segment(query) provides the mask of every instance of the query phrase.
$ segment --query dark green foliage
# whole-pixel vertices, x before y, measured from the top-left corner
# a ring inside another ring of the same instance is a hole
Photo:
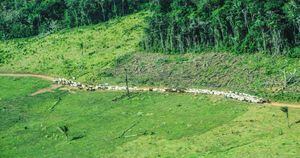
[[[71,141],[77,140],[85,137],[85,135],[77,135],[79,136],[75,136],[71,138]]]
[[[12,54],[7,51],[1,50],[0,51],[0,64],[5,64],[9,58],[10,59],[12,56]]]
[[[64,125],[65,126],[62,126],[58,127],[58,130],[62,133],[67,137],[68,137],[68,133],[69,129],[68,127]]]
[[[43,33],[47,34],[64,28],[76,27],[78,26],[92,24],[108,20],[114,17],[126,15],[140,9],[147,0],[46,0],[37,0],[33,1],[25,0],[2,0],[0,3],[0,39],[26,37],[36,35]]]
[[[285,113],[288,114],[288,109],[288,107],[283,107],[282,106],[281,111]],[[288,116],[287,114],[287,118],[288,118]]]
[[[271,54],[287,55],[293,57],[299,57],[300,30],[300,21],[299,16],[300,12],[299,1],[293,0],[271,0],[267,1],[255,0],[151,0],[49,0],[45,1],[39,0],[34,1],[22,0],[3,0],[0,4],[0,38],[5,39],[31,36],[41,34],[48,34],[64,28],[70,28],[85,25],[93,24],[131,13],[149,6],[153,14],[149,19],[149,27],[146,31],[146,36],[142,45],[145,50],[171,53],[210,50],[242,52],[267,52]]]
[[[147,31],[147,35],[143,43],[145,49],[153,51],[174,52],[199,51],[206,49],[225,50],[239,52],[255,52],[259,51],[268,52],[272,54],[288,54],[290,48],[294,48],[299,45],[300,41],[299,1],[293,0],[271,0],[267,1],[255,0],[167,0],[155,0],[152,4],[153,17],[149,21],[150,27]],[[295,54],[298,52],[291,52]]]

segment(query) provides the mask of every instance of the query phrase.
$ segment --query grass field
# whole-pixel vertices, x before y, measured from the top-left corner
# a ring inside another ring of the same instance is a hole
[[[198,95],[145,93],[132,94],[132,98],[117,99],[123,93],[109,92],[98,92],[92,93],[80,91],[69,92],[57,90],[52,93],[46,93],[31,97],[30,94],[41,88],[49,86],[48,82],[30,78],[22,78],[0,77],[0,157],[10,158],[59,157],[168,157],[296,157],[300,155],[300,124],[294,123],[300,120],[300,110],[290,108],[290,116],[291,128],[287,127],[285,116],[278,108],[266,107],[203,95]],[[67,136],[57,128],[68,127]]]

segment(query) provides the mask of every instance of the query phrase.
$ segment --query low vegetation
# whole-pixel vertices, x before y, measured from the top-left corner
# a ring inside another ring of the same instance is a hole
[[[250,155],[280,157],[294,157],[299,155],[299,138],[297,134],[300,129],[298,122],[300,111],[296,109],[289,109],[291,128],[287,128],[285,115],[279,108],[267,107],[262,107],[251,104],[202,95],[196,96],[180,94],[136,93],[127,98],[116,100],[123,93],[109,92],[83,92],[79,91],[69,92],[57,90],[51,93],[46,93],[35,96],[29,96],[35,90],[46,87],[49,83],[29,78],[22,78],[0,77],[0,88],[9,95],[1,95],[0,106],[0,140],[0,157],[14,158],[23,157],[107,157],[172,157],[180,155],[186,157],[237,157],[242,155],[246,157]],[[23,87],[22,94],[18,88],[11,88],[15,86]],[[58,104],[51,110],[54,104]]]
[[[138,50],[139,42],[143,35],[143,30],[146,25],[143,19],[148,15],[147,12],[141,12],[139,13],[116,19],[108,22],[96,25],[77,28],[69,30],[65,30],[48,36],[38,36],[33,38],[17,39],[0,42],[0,71],[19,72],[31,72],[49,74],[57,76],[63,76],[81,78],[80,80],[89,81],[93,81],[90,77],[98,72],[102,72],[102,69],[107,68],[114,64],[115,59],[121,56],[132,53]]]
[[[136,85],[164,86],[186,88],[205,88],[226,90],[230,90],[240,92],[244,92],[273,100],[281,101],[300,102],[300,60],[281,56],[273,56],[260,53],[254,54],[249,54],[237,55],[226,53],[211,53],[175,55],[167,55],[151,53],[137,53],[128,58],[124,58],[118,62],[114,67],[106,70],[102,75],[102,82],[115,82],[115,84],[123,84],[125,75],[124,68],[128,69],[128,75],[131,84]]]
[[[0,78],[1,87],[0,96],[0,100],[10,99],[15,98],[21,96],[25,96],[29,94],[33,93],[42,88],[50,86],[50,84],[49,82],[33,78]]]

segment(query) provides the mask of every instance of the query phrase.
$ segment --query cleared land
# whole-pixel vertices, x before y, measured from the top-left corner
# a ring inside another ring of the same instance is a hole
[[[100,92],[94,93],[79,91],[66,91],[53,88],[52,93],[48,92],[51,83],[43,79],[52,80],[47,75],[70,78],[74,77],[79,81],[89,84],[98,83],[107,83],[115,85],[124,85],[125,67],[128,71],[128,75],[131,86],[156,86],[182,88],[200,88],[243,92],[277,101],[300,103],[300,59],[262,54],[238,54],[214,52],[186,54],[177,55],[141,52],[139,44],[143,37],[143,31],[146,26],[147,12],[141,12],[97,25],[65,30],[46,36],[0,41],[0,72],[6,72],[37,73],[46,75],[31,75],[42,79],[30,78],[0,77],[0,157],[10,158],[37,157],[138,157],[268,157],[297,157],[300,153],[300,110],[290,106],[290,129],[287,125],[286,115],[277,107],[261,106],[230,100],[215,96],[160,93],[134,93],[131,98],[121,97],[123,92]],[[26,73],[18,76],[25,77]],[[277,102],[272,105],[278,106]]]
[[[124,68],[128,69],[129,80],[132,85],[145,86],[181,87],[196,88],[204,88],[222,90],[230,90],[238,92],[243,92],[277,101],[296,102],[300,102],[300,60],[297,58],[292,58],[281,56],[273,56],[259,53],[253,54],[236,54],[220,52],[192,53],[174,55],[170,54],[152,53],[141,52],[139,45],[144,36],[144,29],[147,27],[146,18],[150,16],[148,12],[141,12],[131,15],[119,18],[100,24],[61,31],[47,36],[41,36],[30,38],[0,41],[0,52],[1,56],[0,67],[0,71],[5,72],[36,73],[69,78],[76,77],[77,81],[88,83],[95,83],[124,84]],[[284,71],[289,79],[287,84],[284,78]]]
[[[0,106],[1,110],[0,145],[0,157],[112,157],[169,157],[183,156],[188,157],[252,157],[256,155],[260,157],[295,157],[300,154],[299,134],[300,126],[299,122],[300,110],[290,108],[290,121],[292,126],[288,129],[285,114],[275,107],[259,107],[254,104],[243,103],[205,95],[197,96],[179,94],[135,93],[132,98],[115,99],[120,97],[123,93],[109,92],[92,93],[76,91],[72,93],[64,91],[56,91],[52,93],[45,93],[34,96],[29,95],[36,91],[49,86],[49,82],[31,78],[22,78],[0,77]],[[67,136],[57,128],[66,126],[68,130]]]
[[[93,80],[92,76],[97,72],[101,72],[106,68],[111,67],[116,59],[127,54],[131,54],[139,49],[139,42],[143,36],[143,30],[146,25],[144,21],[148,14],[145,11],[131,15],[115,19],[108,22],[96,25],[77,28],[68,30],[64,30],[47,36],[39,36],[31,38],[18,39],[6,41],[0,41],[0,50],[1,56],[0,67],[0,71],[7,72],[30,72],[64,76],[74,76],[82,80],[89,81]]]

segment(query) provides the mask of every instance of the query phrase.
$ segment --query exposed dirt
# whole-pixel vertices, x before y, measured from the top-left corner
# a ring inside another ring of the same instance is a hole
[[[51,86],[51,87],[41,89],[31,94],[31,96],[34,96],[48,92],[54,92],[52,91],[61,87],[61,85],[58,85],[54,84],[52,85]]]
[[[11,77],[31,77],[38,78],[46,80],[52,81],[56,78],[50,76],[34,74],[8,74],[10,73],[2,74],[0,72],[0,76]],[[281,107],[285,107],[296,108],[300,108],[300,104],[283,103],[275,102],[272,102],[264,104],[268,106]],[[50,87],[39,90],[31,95],[32,96],[33,96],[47,92],[52,92],[53,90],[58,88],[62,86],[58,85],[55,84]]]
[[[284,103],[273,102],[269,103],[269,105],[277,107],[283,107],[296,108],[300,108],[300,104],[296,104]]]
[[[31,77],[38,78],[46,80],[53,81],[54,79],[54,77],[44,75],[34,74],[18,74],[10,73],[4,74],[6,73],[1,74],[0,72],[0,76],[13,77]]]

